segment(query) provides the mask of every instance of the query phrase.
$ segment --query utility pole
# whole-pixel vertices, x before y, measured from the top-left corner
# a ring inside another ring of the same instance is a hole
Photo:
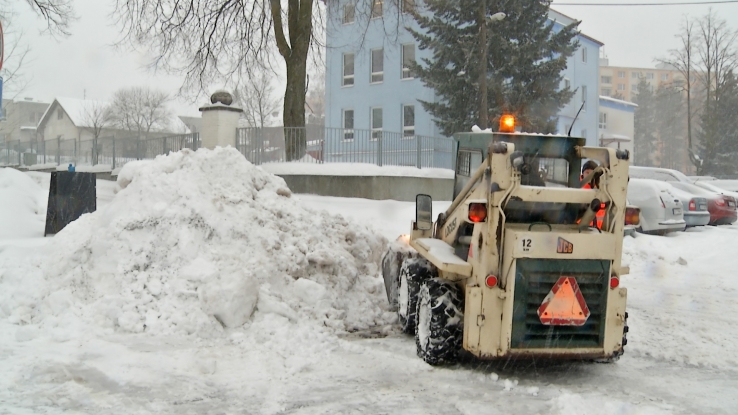
[[[487,36],[487,19],[491,22],[500,21],[506,17],[506,13],[498,12],[491,16],[487,16],[487,0],[481,0],[479,12],[477,18],[477,22],[479,26],[479,40],[480,69],[478,84],[479,82],[479,105],[478,126],[483,130],[489,128],[487,81],[488,45]]]

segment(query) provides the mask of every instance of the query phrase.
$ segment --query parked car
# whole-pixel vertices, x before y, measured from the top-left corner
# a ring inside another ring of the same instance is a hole
[[[712,192],[718,193],[733,197],[738,200],[738,192],[724,189],[715,185],[713,181],[706,181],[698,180],[693,183],[697,186]]]
[[[631,178],[650,179],[668,182],[678,182],[693,183],[693,180],[689,179],[686,175],[676,170],[670,169],[650,167],[630,166],[629,169],[629,175]]]
[[[670,185],[664,182],[656,180],[631,178],[628,185],[628,201],[640,209],[640,223],[638,227],[639,232],[663,234],[670,232],[679,231],[686,229],[686,223],[684,219],[682,203],[673,193]]]
[[[673,186],[672,193],[681,200],[682,204],[685,222],[687,227],[703,226],[708,225],[711,219],[710,213],[708,210],[708,203],[707,198],[695,195],[687,191],[674,187]]]
[[[719,180],[710,181],[710,184],[719,188],[735,192],[738,192],[738,180],[731,180],[717,179]]]
[[[675,182],[669,182],[674,187],[686,191],[693,195],[704,197],[708,200],[708,210],[710,214],[710,225],[731,224],[738,219],[738,212],[736,209],[736,199],[730,196],[710,191],[691,183]]]
[[[640,208],[634,205],[627,201],[626,206],[624,233],[625,236],[635,236],[636,231],[640,224]]]

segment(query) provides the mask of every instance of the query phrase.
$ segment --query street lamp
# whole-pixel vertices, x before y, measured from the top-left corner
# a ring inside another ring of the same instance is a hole
[[[483,130],[488,128],[488,111],[487,88],[487,60],[488,53],[487,32],[486,21],[495,22],[500,21],[506,17],[506,13],[499,12],[487,17],[487,8],[486,0],[481,2],[478,18],[478,23],[480,27],[479,37],[480,57],[480,71],[479,78],[480,92],[479,111],[478,126]]]

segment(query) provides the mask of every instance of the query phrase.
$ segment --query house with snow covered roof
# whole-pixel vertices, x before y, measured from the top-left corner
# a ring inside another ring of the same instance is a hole
[[[57,97],[47,109],[37,126],[37,136],[39,141],[46,141],[55,139],[85,141],[100,137],[131,138],[137,138],[137,133],[133,131],[112,127],[102,114],[108,105],[105,101],[83,100],[73,98]],[[166,128],[162,126],[158,127],[152,132],[148,134],[149,138],[158,137],[175,134],[190,133],[189,129],[181,119],[175,117],[171,120],[173,125]]]

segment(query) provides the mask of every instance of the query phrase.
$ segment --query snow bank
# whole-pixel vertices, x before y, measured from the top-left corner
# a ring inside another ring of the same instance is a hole
[[[46,262],[41,265],[46,283],[31,290],[37,293],[37,302],[13,305],[12,292],[2,300],[13,321],[36,322],[53,326],[75,325],[96,326],[123,332],[165,334],[196,334],[207,337],[226,328],[249,326],[257,315],[278,315],[286,322],[324,327],[331,331],[360,329],[393,321],[393,313],[388,312],[378,265],[386,240],[365,226],[349,222],[343,218],[305,208],[291,194],[284,181],[251,164],[232,147],[213,150],[183,151],[147,161],[131,162],[122,169],[118,177],[119,191],[109,204],[97,212],[83,216],[56,235]]]
[[[48,192],[27,175],[12,168],[0,168],[0,239],[13,239],[43,236],[45,221],[46,203]]]

